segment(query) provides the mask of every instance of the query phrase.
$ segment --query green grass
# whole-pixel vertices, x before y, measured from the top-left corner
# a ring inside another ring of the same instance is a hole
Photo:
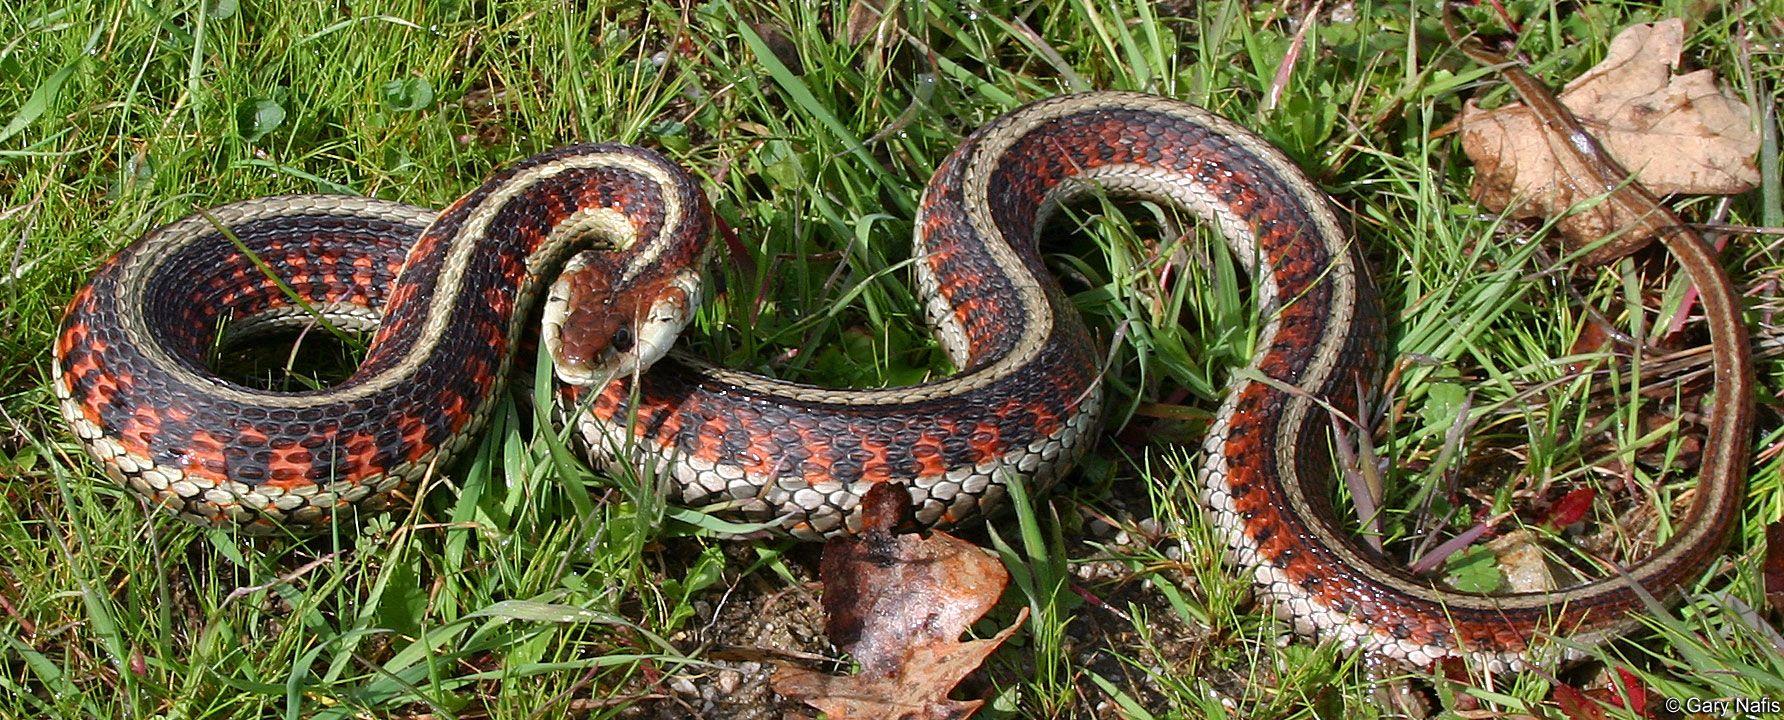
[[[302,2],[24,2],[0,8],[0,509],[0,717],[678,717],[676,679],[711,686],[726,672],[710,663],[741,645],[726,607],[807,608],[811,547],[713,540],[708,517],[668,505],[653,480],[586,471],[516,397],[464,461],[431,477],[419,508],[315,539],[249,539],[160,519],[105,482],[60,426],[47,380],[50,341],[64,302],[105,256],[142,232],[210,205],[281,192],[349,192],[442,207],[500,165],[573,140],[619,140],[661,147],[704,179],[718,212],[748,250],[711,268],[715,289],[686,344],[723,364],[829,385],[901,385],[948,369],[923,327],[905,262],[914,204],[930,172],[967,130],[1025,101],[1082,88],[1145,90],[1205,104],[1274,140],[1336,198],[1374,263],[1392,323],[1389,356],[1407,364],[1373,442],[1387,462],[1386,536],[1393,553],[1579,486],[1603,487],[1595,518],[1671,503],[1690,488],[1688,434],[1638,421],[1679,415],[1664,402],[1634,399],[1627,363],[1572,349],[1585,321],[1570,288],[1626,330],[1655,327],[1670,280],[1652,260],[1552,275],[1545,230],[1499,220],[1466,198],[1471,171],[1452,139],[1430,137],[1471,96],[1502,102],[1507,91],[1447,44],[1426,2],[1325,5],[1273,108],[1265,103],[1307,7],[1203,3],[1175,13],[1139,1],[892,2],[896,27],[851,45],[840,10],[752,3],[404,3],[375,9]],[[1402,671],[1377,672],[1333,649],[1293,641],[1219,561],[1191,492],[1195,438],[1256,335],[1248,283],[1223,248],[1190,231],[1180,272],[1161,285],[1146,239],[1179,237],[1179,218],[1142,205],[1126,215],[1087,213],[1051,257],[1101,338],[1114,339],[1112,437],[1068,484],[969,536],[996,547],[1018,576],[986,633],[1030,607],[1032,618],[973,688],[993,698],[985,717],[1386,716],[1405,687],[1442,712],[1483,707],[1556,716],[1543,675],[1461,686]],[[1646,631],[1607,650],[1611,660],[1667,695],[1784,697],[1784,659],[1733,604],[1760,607],[1761,528],[1784,510],[1776,403],[1784,366],[1766,359],[1749,511],[1732,550]],[[1557,87],[1601,58],[1609,38],[1630,22],[1686,16],[1688,65],[1707,67],[1755,107],[1775,106],[1784,76],[1780,3],[1599,3],[1578,10],[1511,0],[1533,71]],[[1776,164],[1766,187],[1720,208],[1705,198],[1680,202],[1691,219],[1784,226]],[[1778,277],[1784,261],[1763,237],[1735,237],[1725,263],[1744,286]],[[1444,453],[1466,395],[1466,453]],[[1619,490],[1608,459],[1642,457],[1622,464],[1642,491]],[[1761,298],[1751,298],[1754,333],[1776,333]],[[1096,518],[1108,518],[1142,541],[1116,543]],[[1642,538],[1600,522],[1614,548]],[[1466,17],[1489,28],[1497,14],[1481,9]],[[811,637],[780,650],[822,651]],[[1591,668],[1563,679],[1590,685]]]

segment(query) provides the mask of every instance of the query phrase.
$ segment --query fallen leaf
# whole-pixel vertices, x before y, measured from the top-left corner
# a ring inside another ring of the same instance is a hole
[[[1606,349],[1610,344],[1610,335],[1606,330],[1604,324],[1596,322],[1587,322],[1582,327],[1580,333],[1570,348],[1569,354],[1577,356],[1589,356]],[[1576,373],[1589,371],[1593,365],[1595,361],[1590,359],[1583,359],[1570,364],[1570,368]]]
[[[887,25],[882,23],[885,16],[885,0],[854,0],[848,7],[845,23],[845,37],[849,45],[858,45],[882,32],[882,27],[896,33],[897,19],[893,18]]]
[[[1601,720],[1608,717],[1607,708],[1623,708],[1638,717],[1653,717],[1647,688],[1640,678],[1623,667],[1616,667],[1616,672],[1621,686],[1611,682],[1608,677],[1601,675],[1602,685],[1584,690],[1565,683],[1556,683],[1551,692],[1551,698],[1561,709],[1563,716],[1571,720]]]
[[[1750,124],[1751,110],[1735,96],[1719,88],[1709,69],[1676,76],[1684,36],[1683,21],[1675,19],[1631,26],[1614,38],[1605,59],[1569,84],[1558,98],[1616,161],[1634,173],[1636,180],[1652,193],[1735,194],[1756,187],[1760,178],[1754,158],[1761,140]],[[1471,99],[1454,125],[1459,126],[1463,149],[1478,169],[1470,194],[1495,212],[1510,208],[1515,217],[1556,217],[1610,190],[1567,144],[1569,139],[1536,111],[1522,102],[1484,111]],[[1604,202],[1565,216],[1558,225],[1562,234],[1578,248],[1640,225],[1643,220],[1618,203]],[[1618,238],[1615,251],[1593,253],[1600,260],[1625,254],[1650,239],[1639,229],[1641,236]]]
[[[1545,524],[1554,529],[1561,529],[1580,521],[1590,510],[1597,493],[1591,488],[1582,487],[1569,492],[1557,501],[1550,509]]]
[[[1557,683],[1552,690],[1552,697],[1560,708],[1564,717],[1570,720],[1603,720],[1606,716],[1603,706],[1579,689],[1564,683]]]
[[[959,642],[960,635],[994,606],[1008,582],[1008,573],[994,557],[975,545],[937,531],[926,537],[895,532],[911,511],[909,496],[902,486],[884,483],[873,486],[862,500],[863,531],[857,537],[839,537],[828,541],[820,565],[828,637],[853,656],[861,671],[855,675],[835,676],[800,668],[782,667],[770,681],[774,691],[822,710],[831,720],[952,720],[971,717],[984,701],[955,701],[946,697],[955,685],[974,670],[1026,620],[1026,608],[1011,626],[989,639]]]
[[[1599,701],[1608,706],[1625,708],[1638,717],[1646,718],[1655,716],[1650,707],[1648,689],[1639,677],[1622,666],[1617,666],[1615,671],[1620,681],[1620,685],[1607,682],[1603,686],[1586,691],[1586,695]]]
[[[1560,98],[1592,129],[1601,142],[1656,195],[1683,193],[1736,194],[1756,187],[1761,178],[1754,159],[1761,137],[1751,127],[1752,111],[1743,101],[1718,87],[1713,73],[1706,69],[1676,76],[1684,38],[1684,21],[1674,18],[1650,25],[1640,24],[1627,28],[1613,40],[1605,59],[1567,85]]]
[[[1775,611],[1784,614],[1784,521],[1774,521],[1766,526],[1766,547],[1762,570],[1762,581],[1766,599]]]
[[[770,22],[750,23],[750,28],[770,52],[792,75],[802,76],[806,73],[799,47],[790,37],[788,30],[783,26]],[[767,58],[759,58],[765,62]]]

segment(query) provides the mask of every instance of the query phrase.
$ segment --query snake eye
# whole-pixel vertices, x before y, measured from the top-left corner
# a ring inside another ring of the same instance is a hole
[[[632,349],[634,342],[632,332],[629,327],[622,326],[617,329],[613,335],[610,342],[612,348],[618,352],[626,352]]]

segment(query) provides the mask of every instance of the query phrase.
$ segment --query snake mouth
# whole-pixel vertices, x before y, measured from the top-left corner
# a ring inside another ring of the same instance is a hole
[[[665,356],[692,316],[701,296],[699,272],[687,268],[666,277],[617,282],[618,270],[610,265],[607,252],[591,249],[571,258],[551,287],[543,311],[542,338],[559,379],[577,386],[602,386],[616,378],[644,371]]]

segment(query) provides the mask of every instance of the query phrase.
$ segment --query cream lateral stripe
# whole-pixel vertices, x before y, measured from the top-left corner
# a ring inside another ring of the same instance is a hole
[[[349,302],[310,302],[310,313],[300,306],[288,305],[228,320],[218,341],[219,346],[226,347],[273,332],[290,329],[299,329],[313,325],[315,316],[319,316],[341,330],[349,332],[365,332],[376,328],[381,317],[377,310]]]
[[[640,174],[662,189],[664,228],[675,227],[683,210],[672,191],[676,180],[662,166],[642,156],[628,153],[598,153],[572,156],[521,171],[480,202],[455,235],[427,312],[427,321],[418,341],[393,368],[363,383],[330,389],[324,398],[312,393],[285,394],[255,391],[222,382],[217,377],[195,374],[169,356],[140,323],[140,314],[124,313],[125,327],[149,361],[159,363],[178,381],[210,389],[217,397],[239,403],[292,408],[308,407],[319,401],[327,403],[348,402],[367,397],[408,379],[444,337],[472,253],[497,211],[509,201],[540,182],[572,169],[615,168]],[[156,235],[180,241],[162,243],[160,253],[145,253],[121,271],[119,282],[136,293],[135,302],[144,302],[141,296],[148,284],[144,269],[157,267],[163,258],[216,231],[202,215],[175,223]],[[222,225],[232,226],[264,216],[271,202],[251,201],[210,211]],[[368,199],[361,207],[382,210],[401,205]],[[347,204],[331,197],[332,208],[317,210],[338,215]],[[283,198],[282,214],[293,214],[289,198]],[[661,252],[660,243],[654,243],[650,252],[640,254],[654,257]],[[558,252],[558,248],[540,248],[545,252]]]
[[[595,236],[609,239],[614,242],[613,250],[629,249],[637,241],[637,229],[624,213],[609,207],[594,207],[579,210],[569,216],[554,229],[553,235],[576,235],[589,231]],[[546,253],[536,252],[526,258],[529,274],[536,275],[548,269],[553,263]],[[636,263],[628,267],[625,277],[629,279],[640,265]],[[650,259],[654,262],[656,254],[661,254],[657,249]]]

